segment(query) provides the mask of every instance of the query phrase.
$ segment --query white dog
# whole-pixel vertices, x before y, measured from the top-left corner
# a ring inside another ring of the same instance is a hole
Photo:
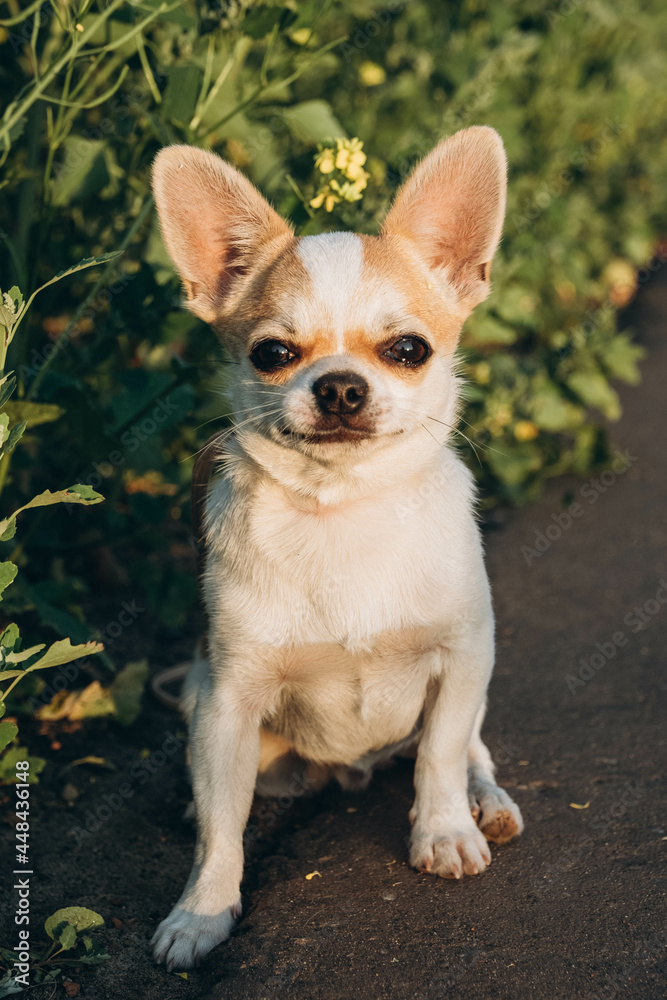
[[[181,898],[153,937],[154,956],[171,968],[189,968],[229,935],[241,911],[243,836],[255,788],[276,794],[281,773],[301,763],[321,782],[331,774],[345,786],[364,785],[377,761],[416,747],[410,864],[448,879],[482,873],[492,859],[487,841],[506,842],[524,828],[518,808],[496,783],[490,754],[479,736],[494,657],[494,622],[474,504],[473,479],[449,443],[458,409],[454,354],[463,321],[489,291],[490,265],[501,235],[505,207],[506,163],[502,142],[494,129],[474,126],[439,144],[404,184],[378,237],[339,233],[297,238],[245,177],[212,153],[185,146],[163,148],[155,161],[154,186],[164,239],[184,283],[190,310],[214,327],[238,368],[231,394],[235,428],[212,455],[216,471],[206,500],[204,585],[209,619],[208,658],[198,662],[189,682],[190,746],[198,835],[193,870]]]

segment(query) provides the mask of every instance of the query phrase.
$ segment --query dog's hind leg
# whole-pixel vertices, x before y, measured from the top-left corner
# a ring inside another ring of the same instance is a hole
[[[524,827],[523,821],[519,808],[505,791],[497,785],[495,778],[495,768],[489,751],[481,738],[481,728],[486,708],[483,704],[476,719],[468,750],[468,789],[471,812],[486,839],[496,844],[505,843],[522,832]]]

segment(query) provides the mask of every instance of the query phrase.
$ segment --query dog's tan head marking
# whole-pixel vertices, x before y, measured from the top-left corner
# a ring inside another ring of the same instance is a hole
[[[500,238],[505,207],[506,163],[501,139],[493,129],[474,126],[442,142],[418,165],[400,191],[378,237],[339,233],[297,238],[248,180],[214,154],[186,146],[167,147],[158,154],[154,168],[154,190],[165,242],[184,283],[188,308],[213,325],[242,369],[231,394],[237,421],[280,444],[318,457],[334,444],[355,447],[415,430],[427,419],[453,418],[456,389],[451,363],[464,319],[489,294],[491,262]]]

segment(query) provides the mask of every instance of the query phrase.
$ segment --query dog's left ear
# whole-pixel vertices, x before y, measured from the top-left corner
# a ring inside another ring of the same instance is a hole
[[[383,227],[382,235],[407,237],[419,255],[436,274],[441,274],[455,290],[460,302],[470,310],[488,295],[490,288],[490,266],[501,236],[506,200],[506,160],[502,139],[491,127],[472,127],[461,131],[439,144],[415,169],[398,194]]]

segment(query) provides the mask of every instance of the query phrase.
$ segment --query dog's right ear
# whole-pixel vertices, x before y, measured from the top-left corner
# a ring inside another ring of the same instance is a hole
[[[382,233],[407,238],[435,276],[445,277],[468,313],[489,294],[491,263],[500,239],[505,211],[507,164],[502,140],[494,129],[482,125],[461,130],[438,144],[416,168],[400,190],[385,222]]]
[[[188,308],[206,322],[212,323],[224,310],[225,301],[236,279],[248,270],[269,243],[281,237],[289,237],[292,230],[245,177],[215,154],[188,145],[172,145],[161,150],[153,163],[153,186],[163,237],[168,251],[181,277],[186,291]]]

